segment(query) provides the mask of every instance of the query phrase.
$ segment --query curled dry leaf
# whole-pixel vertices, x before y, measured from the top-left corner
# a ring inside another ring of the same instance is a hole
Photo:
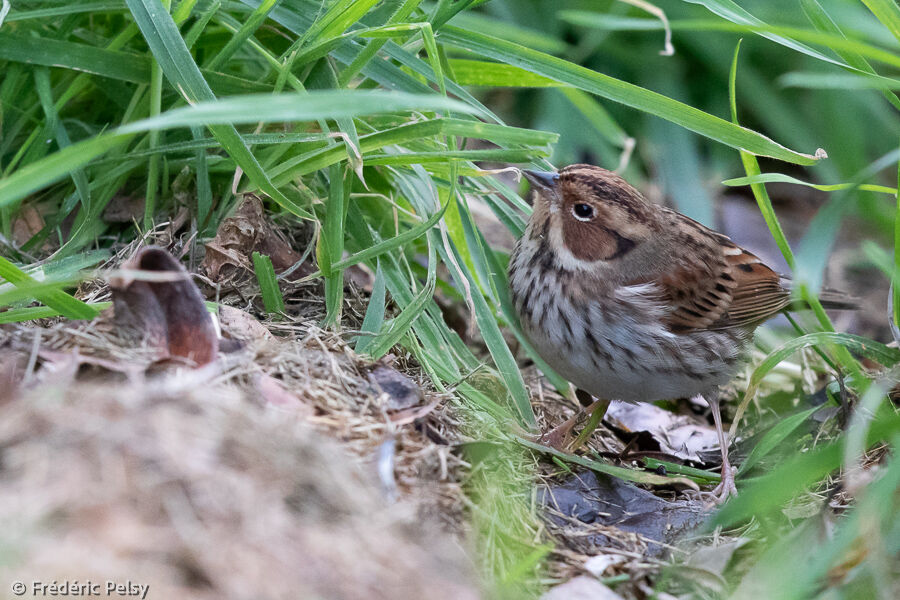
[[[272,335],[268,329],[254,317],[245,311],[225,304],[220,304],[218,312],[219,322],[224,335],[232,339],[247,341],[258,341],[271,339]]]
[[[703,462],[699,454],[718,449],[718,439],[714,427],[699,424],[689,417],[671,412],[648,403],[631,404],[617,401],[612,401],[605,416],[606,420],[618,428],[630,432],[647,431],[659,444],[660,450],[684,460]]]
[[[540,600],[622,600],[622,597],[593,577],[582,575],[574,578],[562,584],[555,586],[542,595]]]
[[[250,258],[254,251],[269,256],[277,273],[282,272],[300,260],[301,255],[294,251],[283,236],[275,229],[266,217],[262,202],[258,196],[246,193],[234,214],[223,221],[214,239],[206,245],[206,254],[202,265],[211,280],[218,281],[229,275],[229,270],[252,271],[253,267]],[[299,276],[309,275],[313,268],[301,266],[295,273]]]
[[[45,225],[45,220],[41,211],[33,205],[29,204],[24,206],[19,212],[18,216],[12,220],[12,238],[14,243],[18,246],[22,246],[43,229]]]
[[[104,222],[111,223],[129,223],[143,218],[145,201],[144,197],[140,195],[134,195],[116,194],[109,202],[103,212],[101,217]]]
[[[215,328],[199,290],[181,264],[162,248],[149,246],[142,249],[122,266],[123,274],[110,279],[116,325],[132,334],[141,341],[157,348],[161,359],[181,357],[199,366],[214,361],[218,351],[218,341]]]
[[[383,364],[379,364],[369,373],[369,380],[388,397],[387,408],[395,410],[404,409],[420,404],[423,398],[421,388],[409,377],[390,366]]]

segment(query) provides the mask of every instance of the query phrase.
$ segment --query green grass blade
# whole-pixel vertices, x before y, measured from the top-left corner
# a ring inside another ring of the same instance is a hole
[[[0,207],[8,205],[19,200],[32,193],[57,181],[100,155],[132,138],[135,134],[107,134],[73,144],[38,161],[17,169],[13,174],[0,179]]]
[[[193,59],[171,16],[163,8],[158,0],[125,0],[152,52],[170,83],[191,103],[214,100],[215,96]],[[246,145],[233,125],[208,125],[210,131],[253,183],[258,188],[268,195],[284,209],[301,218],[311,218],[310,213],[298,206],[273,185],[268,176]]]
[[[368,349],[381,329],[385,316],[385,276],[380,261],[378,261],[373,282],[373,288],[360,330],[361,335],[356,338],[354,351],[360,354],[368,353]]]
[[[205,65],[207,69],[215,70],[228,61],[265,21],[269,13],[274,7],[278,0],[264,0],[246,20],[238,31],[231,37],[223,48]]]
[[[59,310],[46,306],[34,306],[36,307],[16,308],[0,312],[0,325],[5,324],[57,317],[64,315]],[[100,302],[87,304],[91,309],[95,311],[95,315],[112,306],[112,302]]]
[[[736,24],[764,28],[769,27],[766,23],[754,16],[731,0],[684,0],[690,3],[702,5],[715,14]],[[786,36],[763,31],[761,35],[775,42],[812,57],[841,66],[845,66],[844,64]]]
[[[800,4],[807,17],[817,30],[844,38],[846,37],[843,32],[837,24],[819,3],[818,0],[801,0]],[[875,71],[866,59],[856,52],[844,49],[834,50],[850,65],[863,72],[874,75]],[[886,99],[896,108],[900,111],[900,98],[886,89],[883,93]]]
[[[740,466],[738,470],[738,475],[746,473],[762,459],[778,447],[801,425],[815,412],[822,408],[817,406],[800,412],[781,419],[770,429],[765,434],[754,446],[750,453]]]
[[[453,78],[459,85],[497,87],[560,87],[565,85],[553,79],[539,75],[518,67],[502,63],[465,59],[451,59],[450,63],[453,73]]]
[[[52,95],[49,72],[47,68],[36,68],[35,73],[36,87],[41,104],[47,120],[47,128],[54,130],[58,147],[61,149],[71,145],[67,131],[61,122],[55,105],[52,99]],[[83,169],[76,169],[71,174],[77,194],[82,206],[89,210],[91,198],[89,182]]]
[[[370,260],[407,244],[419,238],[433,228],[444,215],[449,204],[445,204],[425,221],[395,236],[377,243],[372,244],[367,248],[334,263],[330,268],[343,270],[353,265]],[[320,269],[308,277],[312,278],[322,276],[324,272]]]
[[[760,519],[780,510],[784,504],[812,485],[821,480],[840,466],[842,458],[842,441],[838,440],[817,447],[806,452],[789,456],[766,474],[743,487],[740,493],[713,515],[710,527],[735,525],[752,517]],[[867,448],[900,430],[900,416],[883,403],[867,435]]]
[[[431,111],[450,110],[467,114],[478,113],[477,109],[455,100],[433,95],[422,95],[370,90],[329,90],[304,93],[264,94],[239,95],[221,99],[198,102],[191,106],[172,109],[155,118],[146,119],[124,126],[119,130],[124,132],[201,125],[232,124],[287,121],[310,121],[320,119],[332,119],[408,111]],[[261,105],[265,105],[265,111],[258,110]]]
[[[33,292],[36,299],[62,315],[72,319],[82,319],[87,320],[92,319],[99,313],[95,308],[58,289],[52,290],[46,290],[35,288]],[[24,284],[28,286],[34,286],[38,284],[35,280],[6,259],[0,256],[0,277],[13,284]]]
[[[420,315],[425,311],[427,303],[431,301],[435,290],[437,261],[435,251],[434,233],[428,235],[428,271],[425,285],[402,310],[399,315],[390,321],[386,330],[374,340],[370,348],[370,354],[377,359],[385,354],[400,341]]]
[[[762,173],[753,176],[734,178],[723,181],[722,184],[728,186],[741,186],[754,185],[768,183],[789,183],[813,188],[822,191],[829,192],[850,189],[859,189],[861,190],[896,195],[898,189],[874,184],[859,184],[849,183],[827,184],[817,184],[806,182],[782,173]]]
[[[895,0],[861,0],[878,19],[895,37],[900,42],[900,9]]]
[[[260,254],[259,252],[252,252],[252,260],[254,267],[254,271],[258,281],[265,309],[267,313],[272,314],[283,313],[285,306],[283,296],[280,290],[272,263],[269,256]]]
[[[445,43],[469,50],[477,54],[507,63],[564,83],[671,121],[685,128],[735,148],[758,155],[771,157],[798,164],[814,164],[817,160],[816,156],[800,153],[789,149],[756,132],[734,124],[673,99],[558,58],[510,43],[448,26],[442,30],[442,39]]]

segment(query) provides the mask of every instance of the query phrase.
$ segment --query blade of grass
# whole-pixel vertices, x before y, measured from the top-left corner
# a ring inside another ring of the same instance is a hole
[[[373,283],[373,288],[360,330],[360,334],[356,339],[354,351],[360,354],[366,354],[384,322],[385,312],[385,276],[380,262],[378,260]]]
[[[172,18],[157,0],[126,0],[127,5],[165,76],[189,103],[214,100],[215,96],[194,61]],[[283,208],[300,218],[311,218],[310,213],[298,206],[273,185],[268,175],[262,168],[232,124],[226,125],[207,125],[210,131],[253,183],[258,188],[268,195]]]
[[[900,41],[900,9],[895,0],[861,0],[885,27]]]
[[[801,7],[809,20],[817,30],[834,35],[846,38],[845,34],[817,0],[800,0]],[[865,58],[855,52],[843,49],[834,50],[850,65],[865,73],[875,74],[875,71]],[[886,90],[883,93],[886,99],[896,108],[900,111],[900,98],[890,91]]]
[[[428,302],[432,300],[435,287],[437,262],[436,258],[434,234],[430,233],[428,237],[428,273],[424,287],[415,296],[402,310],[399,315],[389,322],[385,331],[373,341],[370,351],[371,356],[377,359],[387,353],[407,332],[416,320],[424,311]]]
[[[136,133],[155,129],[196,126],[211,123],[255,122],[261,119],[274,121],[309,120],[376,113],[395,110],[436,109],[451,107],[456,111],[467,112],[470,108],[464,104],[435,95],[423,96],[373,91],[340,91],[336,92],[312,92],[302,96],[303,104],[298,103],[295,94],[251,96],[240,96],[173,109],[154,118],[132,122],[113,131],[79,142],[19,169],[14,173],[0,180],[0,208],[50,184],[102,154],[133,138]],[[256,114],[261,100],[266,101],[266,114]],[[297,207],[304,214],[309,214]]]
[[[34,289],[34,297],[48,307],[71,319],[86,320],[93,319],[99,312],[93,307],[59,289],[46,291]],[[13,284],[25,284],[31,286],[38,284],[34,279],[3,257],[0,257],[0,277]]]
[[[264,306],[267,313],[274,314],[283,313],[285,307],[283,297],[278,284],[273,265],[269,256],[260,254],[259,252],[252,252],[252,260],[256,277],[259,284]]]
[[[145,230],[151,230],[156,209],[160,172],[160,156],[156,154],[151,154],[148,163],[144,210],[143,226]],[[149,118],[157,117],[162,111],[162,95],[163,73],[162,68],[156,60],[152,58],[149,94],[150,101]],[[156,130],[151,130],[148,135],[149,150],[153,151],[160,143],[160,132]],[[168,15],[171,5],[171,0],[160,0],[164,12]]]
[[[472,51],[480,55],[504,62],[576,87],[589,92],[671,121],[690,130],[732,147],[761,156],[768,156],[796,164],[813,164],[818,160],[816,156],[800,153],[787,148],[758,133],[731,123],[673,99],[640,87],[591,70],[558,58],[517,45],[448,26],[442,30],[442,39],[445,43]]]
[[[850,349],[862,356],[872,360],[887,367],[891,367],[900,362],[900,350],[889,347],[876,341],[855,335],[830,331],[820,331],[806,334],[788,341],[771,352],[754,370],[749,382],[745,396],[737,410],[729,435],[734,437],[737,424],[749,404],[755,396],[765,376],[781,362],[800,349],[813,346],[828,344],[842,347],[846,350]]]
[[[6,324],[26,321],[64,316],[59,310],[46,306],[36,306],[34,307],[18,308],[0,312],[0,324]],[[98,302],[86,304],[95,312],[95,315],[112,306],[112,302]]]
[[[767,183],[790,183],[804,186],[827,192],[851,189],[856,189],[896,195],[898,189],[874,184],[859,184],[849,183],[827,184],[816,184],[800,180],[785,174],[777,173],[761,173],[757,175],[745,177],[729,179],[722,182],[723,185],[730,186],[743,186]]]
[[[696,483],[684,477],[669,477],[643,471],[610,465],[581,456],[562,452],[551,447],[536,443],[516,436],[513,440],[520,445],[540,453],[549,455],[570,463],[579,465],[604,474],[628,481],[650,485],[671,485],[676,483],[695,490],[699,489]]]
[[[754,446],[750,453],[738,469],[739,476],[747,472],[762,459],[779,446],[801,425],[815,412],[822,408],[817,406],[780,419]]]
[[[256,8],[246,20],[238,31],[231,37],[223,48],[218,53],[213,56],[205,66],[211,70],[215,70],[227,62],[254,33],[264,22],[275,5],[280,0],[263,0],[260,5]]]
[[[346,206],[352,181],[348,171],[338,164],[329,167],[329,191],[324,222],[321,228],[317,248],[318,263],[325,277],[325,291],[326,313],[324,325],[328,327],[339,327],[343,296],[344,283],[342,270],[333,268],[344,253],[344,224],[347,210]]]
[[[49,70],[45,68],[36,68],[34,72],[37,92],[47,121],[47,128],[54,131],[57,145],[61,149],[71,145],[67,131],[60,121],[59,116],[52,98]],[[87,177],[83,169],[76,169],[71,174],[76,190],[77,195],[81,205],[87,209],[90,207],[90,188]]]
[[[779,222],[764,184],[752,184],[751,188],[760,210],[769,229],[789,267],[794,271],[797,262]],[[802,298],[812,309],[821,327],[827,331],[833,332],[834,328],[832,323],[818,299],[803,282],[799,282],[798,288]],[[734,53],[729,76],[729,95],[732,120],[737,123],[736,85],[738,58],[741,45],[738,41]],[[762,174],[756,156],[741,150],[740,155],[748,177],[754,177]],[[836,352],[839,363],[853,372],[858,372],[859,366],[857,362],[845,349],[838,347]],[[732,425],[731,435],[733,436],[738,419],[735,419]],[[741,406],[746,405],[746,400]]]
[[[346,87],[350,82],[369,62],[373,60],[383,46],[387,43],[388,39],[375,39],[370,41],[342,71],[339,76],[339,83],[340,87]],[[404,22],[416,9],[423,0],[405,0],[391,16],[385,25],[389,25]]]

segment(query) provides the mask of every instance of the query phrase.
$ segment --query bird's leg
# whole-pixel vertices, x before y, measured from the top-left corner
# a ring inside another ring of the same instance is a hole
[[[721,482],[712,492],[715,502],[720,504],[726,501],[729,496],[737,494],[734,477],[734,470],[729,463],[728,454],[728,447],[721,417],[719,399],[717,395],[709,394],[707,401],[711,409],[721,450],[722,458],[722,465]]]
[[[596,400],[588,406],[578,412],[570,418],[550,431],[540,436],[539,442],[558,450],[572,452],[576,450],[585,442],[601,421],[609,405],[609,400]],[[589,421],[586,426],[569,448],[568,440],[571,430],[585,421]]]

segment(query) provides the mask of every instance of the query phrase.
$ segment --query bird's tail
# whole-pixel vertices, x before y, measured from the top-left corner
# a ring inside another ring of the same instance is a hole
[[[820,302],[824,308],[835,310],[856,310],[860,308],[861,304],[860,299],[840,290],[829,288],[823,288],[817,295]],[[810,308],[807,303],[801,300],[797,300],[790,303],[785,309],[790,311],[807,310]],[[788,287],[792,287],[790,280],[787,280]],[[783,279],[783,286],[786,281]]]
[[[829,288],[824,288],[819,292],[818,297],[824,308],[838,310],[855,310],[860,308],[861,300],[842,291]]]

